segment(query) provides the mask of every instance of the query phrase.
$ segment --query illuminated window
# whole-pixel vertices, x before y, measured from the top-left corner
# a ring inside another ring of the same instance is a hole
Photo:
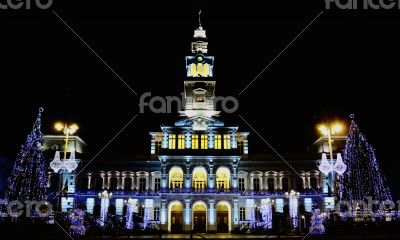
[[[201,149],[208,149],[208,135],[206,134],[202,134],[201,137]]]
[[[174,134],[169,134],[169,149],[175,149],[176,147],[176,135]]]
[[[196,66],[193,62],[190,66],[190,76],[195,77],[197,76],[197,71]]]
[[[154,219],[155,221],[159,221],[160,219],[160,208],[159,207],[155,207],[154,210]]]
[[[204,64],[203,76],[207,77],[209,74],[209,64],[205,63],[207,64]]]
[[[203,64],[199,63],[197,65],[197,72],[198,76],[203,76]]]
[[[246,220],[246,211],[245,207],[240,207],[240,221],[242,221]]]
[[[204,98],[204,94],[196,94],[196,102],[204,102],[205,101]]]
[[[199,136],[197,134],[193,134],[192,137],[192,149],[198,149],[199,145]]]
[[[178,149],[185,149],[185,135],[183,134],[179,134],[178,137]]]
[[[217,149],[222,149],[222,139],[221,134],[215,134],[214,139],[214,148]]]
[[[229,134],[225,134],[223,135],[224,141],[224,149],[231,149],[231,135]]]

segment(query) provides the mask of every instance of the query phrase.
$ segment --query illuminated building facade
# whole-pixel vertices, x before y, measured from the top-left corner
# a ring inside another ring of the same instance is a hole
[[[215,109],[214,101],[216,82],[213,77],[214,57],[209,55],[206,32],[201,25],[194,31],[194,38],[191,45],[191,55],[186,57],[186,69],[187,77],[184,82],[185,110],[180,112],[181,118],[171,125],[161,125],[160,131],[150,132],[150,155],[114,157],[114,159],[96,160],[74,179],[75,173],[65,174],[63,182],[68,181],[68,197],[63,199],[63,211],[68,210],[78,203],[85,204],[89,213],[96,213],[101,202],[97,195],[104,190],[114,193],[109,202],[114,208],[116,215],[127,216],[127,205],[131,206],[134,213],[142,217],[146,224],[158,225],[160,229],[170,232],[181,232],[194,230],[198,232],[229,232],[239,228],[241,224],[252,224],[265,223],[271,226],[271,214],[284,213],[286,208],[290,208],[291,214],[302,205],[305,212],[311,212],[313,202],[318,202],[330,207],[331,200],[328,196],[326,180],[317,169],[317,163],[321,152],[325,152],[326,138],[321,138],[315,143],[314,152],[306,155],[283,155],[290,167],[278,155],[249,155],[248,138],[250,132],[241,132],[238,125],[228,126],[218,118],[220,112]],[[62,140],[54,136],[45,136],[44,150],[51,156],[55,150],[62,150]],[[78,136],[70,142],[70,149],[76,151],[78,158],[84,154],[85,144]],[[49,188],[57,186],[57,175],[49,173]],[[291,200],[290,190],[298,192]]]

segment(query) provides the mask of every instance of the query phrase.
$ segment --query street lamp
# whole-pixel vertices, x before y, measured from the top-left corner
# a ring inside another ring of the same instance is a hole
[[[75,151],[71,152],[70,159],[67,159],[67,155],[68,147],[69,136],[75,133],[79,128],[77,124],[71,124],[69,127],[67,123],[57,122],[54,126],[54,128],[58,131],[62,131],[65,136],[64,157],[62,161],[61,162],[60,156],[60,152],[56,151],[54,159],[50,162],[50,166],[55,173],[57,173],[61,170],[60,174],[60,178],[58,200],[58,210],[61,214],[61,199],[60,192],[63,191],[63,190],[65,186],[63,186],[64,174],[65,170],[66,170],[70,173],[75,170],[78,166],[78,165],[75,159]]]
[[[346,166],[342,160],[341,154],[339,152],[337,155],[337,159],[335,163],[333,158],[332,141],[332,136],[339,133],[343,131],[343,125],[340,123],[334,123],[327,126],[323,124],[321,124],[318,128],[319,130],[323,135],[328,137],[328,142],[330,158],[330,164],[327,160],[326,154],[324,153],[322,154],[322,158],[321,163],[319,167],[319,170],[326,175],[327,175],[331,173],[330,179],[328,176],[329,184],[331,188],[334,192],[334,196],[336,194],[335,181],[335,172],[336,172],[340,175],[342,175],[345,171],[347,167]]]

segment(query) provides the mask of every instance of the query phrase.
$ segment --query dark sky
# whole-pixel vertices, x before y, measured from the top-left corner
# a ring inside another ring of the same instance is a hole
[[[96,1],[56,1],[50,10],[0,11],[1,83],[0,101],[2,112],[0,119],[2,130],[0,141],[0,155],[12,160],[30,130],[39,106],[44,106],[43,125],[45,133],[53,133],[51,127],[56,119],[78,122],[81,128],[79,134],[89,144],[91,152],[99,151],[138,113],[138,98],[56,16],[53,11],[60,15],[118,74],[139,94],[150,91],[152,95],[169,96],[177,95],[182,91],[185,74],[184,56],[190,53],[190,41],[197,24],[197,9],[203,9],[202,21],[209,39],[209,53],[215,56],[215,79],[217,83],[217,96],[236,96],[241,104],[238,112],[224,117],[230,121],[239,123],[242,130],[250,130],[237,115],[241,115],[272,145],[280,152],[304,152],[318,136],[314,126],[319,122],[334,119],[346,120],[349,113],[355,113],[358,123],[376,149],[379,160],[393,187],[400,181],[396,175],[398,135],[398,90],[395,86],[398,79],[398,60],[400,45],[398,10],[384,11],[327,10],[297,38],[243,94],[237,96],[251,80],[261,72],[324,8],[324,1],[281,1],[271,4],[247,1],[235,3],[231,1],[211,1],[151,2],[144,5],[129,5],[123,1],[103,3]],[[138,153],[149,152],[149,131],[158,131],[160,124],[174,120],[177,114],[155,114],[145,113],[138,116],[105,150],[104,154],[118,152]],[[249,148],[251,153],[272,152],[253,132]]]

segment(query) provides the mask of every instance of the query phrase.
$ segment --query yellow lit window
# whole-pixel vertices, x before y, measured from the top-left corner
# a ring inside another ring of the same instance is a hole
[[[206,134],[202,134],[201,137],[201,149],[208,149],[208,135]]]
[[[174,134],[169,134],[169,149],[175,149],[176,147],[176,135]]]
[[[203,76],[203,64],[202,63],[198,63],[197,66],[197,74],[201,76]]]
[[[224,149],[231,149],[231,135],[229,134],[224,134],[223,139],[224,137]]]
[[[193,134],[192,137],[192,149],[198,149],[199,143],[199,136],[195,134]]]
[[[222,149],[222,138],[221,134],[215,134],[214,139],[214,148],[217,149]]]
[[[207,64],[204,64],[203,76],[206,77],[209,75],[209,64],[205,63]]]
[[[183,134],[179,134],[178,137],[178,149],[185,149],[185,135]]]
[[[196,66],[193,62],[190,66],[190,75],[193,77],[197,76],[197,71]]]

